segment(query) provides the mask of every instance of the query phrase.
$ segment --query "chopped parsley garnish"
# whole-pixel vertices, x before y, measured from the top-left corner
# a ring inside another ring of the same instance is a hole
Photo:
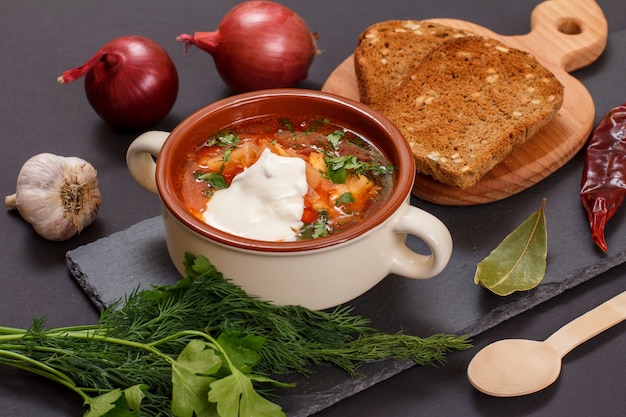
[[[362,138],[358,136],[355,136],[348,139],[346,141],[358,147],[363,149],[367,149],[370,145]]]
[[[350,204],[355,202],[355,198],[351,192],[346,192],[340,195],[340,196],[335,203],[335,206],[338,206]]]
[[[335,130],[335,131],[327,135],[327,138],[329,143],[332,147],[333,149],[337,150],[339,146],[339,143],[344,136],[345,136],[345,132],[341,130]]]
[[[210,196],[213,194],[213,190],[216,190],[228,188],[228,184],[222,174],[218,172],[208,172],[204,173],[200,171],[194,171],[194,178],[198,180],[205,181],[209,188],[205,192],[206,195]]]
[[[325,236],[329,235],[332,231],[332,229],[328,222],[328,214],[325,210],[318,212],[319,216],[318,219],[312,223],[305,223],[301,228],[299,232],[299,238],[303,240],[310,239],[314,239]]]
[[[223,146],[233,145],[240,141],[240,137],[231,132],[218,132],[210,138],[205,142],[205,146],[212,146],[216,145]]]
[[[290,132],[293,132],[293,127],[292,122],[288,119],[285,118],[281,120],[281,127]]]
[[[383,175],[393,172],[393,166],[384,166],[376,163],[361,161],[356,157],[351,155],[346,156],[326,156],[325,161],[328,168],[326,174],[326,175],[333,183],[340,184],[345,182],[348,176],[348,171],[354,172],[354,174],[359,175],[369,172],[375,175]]]
[[[224,151],[223,161],[226,163],[230,162],[230,156],[232,152],[236,147],[230,147]],[[224,167],[225,169],[224,165],[222,165],[221,170],[223,171]]]
[[[315,132],[321,129],[326,126],[330,123],[330,119],[328,118],[324,118],[322,119],[315,119],[311,124],[306,130],[306,132]]]

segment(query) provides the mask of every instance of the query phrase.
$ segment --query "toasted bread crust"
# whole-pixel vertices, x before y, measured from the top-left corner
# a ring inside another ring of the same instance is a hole
[[[359,83],[360,102],[373,106],[385,105],[386,95],[400,84],[419,64],[424,57],[433,49],[448,39],[472,35],[470,32],[452,28],[432,22],[424,22],[413,20],[392,20],[372,25],[360,34],[354,56],[355,69]]]
[[[528,53],[507,46],[496,40],[481,36],[448,36],[444,42],[429,42],[429,50],[401,81],[394,80],[395,85],[383,92],[368,91],[371,100],[368,104],[388,117],[403,133],[410,145],[416,160],[416,170],[448,185],[463,188],[471,187],[511,152],[514,147],[528,139],[553,118],[563,102],[563,86],[553,74]],[[360,80],[358,84],[373,85]],[[396,66],[406,68],[407,64]]]

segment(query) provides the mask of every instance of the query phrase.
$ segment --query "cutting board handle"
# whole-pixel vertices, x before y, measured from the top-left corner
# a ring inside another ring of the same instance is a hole
[[[531,32],[525,36],[516,37],[519,41],[533,46],[528,50],[532,50],[537,58],[552,63],[568,72],[587,66],[596,60],[602,53],[605,48],[608,34],[608,25],[603,12],[595,0],[546,0],[536,6],[531,15]]]

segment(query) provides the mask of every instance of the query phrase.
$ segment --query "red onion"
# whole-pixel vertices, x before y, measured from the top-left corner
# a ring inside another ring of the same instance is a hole
[[[254,0],[244,2],[236,6],[226,14],[215,32],[197,32],[192,36],[184,33],[177,37],[177,41],[186,43],[185,51],[192,44],[212,55],[218,72],[225,83],[235,91],[242,92],[269,88],[292,87],[308,76],[308,71],[318,51],[316,47],[315,35],[310,33],[305,21],[292,10],[275,2]]]
[[[85,75],[85,90],[89,102],[98,115],[106,122],[117,128],[134,130],[148,128],[164,118],[174,105],[178,92],[178,76],[175,66],[166,51],[154,41],[140,36],[124,36],[113,40],[106,44],[91,58],[83,65],[65,72],[57,79],[61,83],[67,83]]]

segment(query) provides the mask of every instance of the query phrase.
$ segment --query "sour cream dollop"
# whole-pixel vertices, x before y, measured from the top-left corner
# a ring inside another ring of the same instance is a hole
[[[304,196],[307,192],[306,167],[304,160],[296,157],[286,157],[275,154],[266,148],[257,161],[233,179],[229,188],[217,191],[208,202],[202,218],[206,223],[223,231],[245,238],[268,241],[295,241],[297,232],[303,224],[301,220],[304,209]]]

